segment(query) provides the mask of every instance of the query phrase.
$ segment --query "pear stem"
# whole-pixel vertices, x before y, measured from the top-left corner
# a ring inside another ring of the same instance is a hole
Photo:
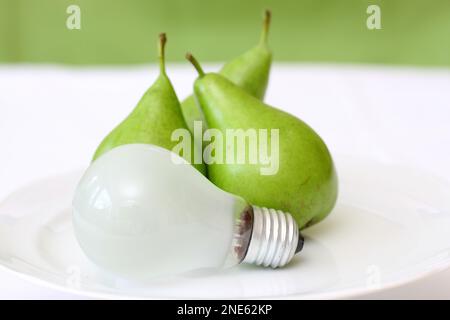
[[[263,45],[267,45],[268,39],[268,35],[270,27],[271,17],[271,11],[269,10],[265,10],[263,23],[263,27],[260,40],[260,44]]]
[[[195,68],[200,76],[204,76],[205,74],[199,63],[191,53],[186,53],[186,59],[191,62],[191,63]]]
[[[160,67],[160,71],[162,74],[166,74],[165,65],[165,47],[167,40],[166,35],[165,33],[161,33],[159,36],[158,49],[158,55]]]

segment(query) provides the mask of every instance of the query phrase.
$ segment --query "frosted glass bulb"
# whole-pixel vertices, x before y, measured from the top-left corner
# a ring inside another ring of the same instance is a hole
[[[73,223],[77,239],[85,254],[96,264],[104,269],[126,277],[141,278],[182,273],[196,269],[228,267],[244,262],[273,267],[283,266],[290,261],[296,252],[301,250],[303,242],[296,223],[289,214],[280,211],[252,206],[243,199],[219,189],[181,158],[169,151],[156,146],[141,144],[131,144],[114,148],[92,163],[83,176],[75,192],[73,203]]]

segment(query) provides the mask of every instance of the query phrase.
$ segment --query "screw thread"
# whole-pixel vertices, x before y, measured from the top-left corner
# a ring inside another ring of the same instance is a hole
[[[294,255],[302,249],[303,243],[303,239],[299,231],[297,224],[290,214],[278,210],[261,207],[253,206],[253,225],[250,243],[245,257],[242,262],[275,268],[284,266],[292,259]]]

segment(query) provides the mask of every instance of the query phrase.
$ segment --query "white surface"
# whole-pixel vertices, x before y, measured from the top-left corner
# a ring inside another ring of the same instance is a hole
[[[371,160],[337,157],[337,165],[341,178],[341,190],[339,203],[331,216],[323,222],[305,231],[306,244],[302,252],[285,268],[274,270],[248,265],[221,271],[198,271],[189,274],[146,280],[133,281],[122,279],[96,267],[86,258],[75,239],[70,204],[76,184],[82,172],[65,174],[34,182],[10,195],[0,206],[0,266],[27,277],[32,281],[97,298],[266,298],[345,298],[406,283],[441,270],[450,266],[450,197],[450,183],[428,174],[415,170],[406,169],[402,166],[386,165]],[[150,239],[139,239],[138,243],[127,249],[144,257],[154,241]],[[208,250],[216,247],[207,240],[210,236],[204,236],[202,242],[196,244]],[[176,256],[185,254],[189,248],[171,250]],[[105,156],[122,153],[128,155],[121,147]],[[114,248],[124,247],[124,243],[116,243]],[[160,259],[151,263],[156,268]],[[155,268],[147,267],[154,275]],[[94,164],[102,165],[102,159]],[[128,253],[126,259],[134,258]],[[174,166],[180,172],[180,166]],[[139,258],[139,263],[146,262]],[[158,181],[170,179],[165,177]],[[145,247],[141,245],[150,241]]]
[[[448,70],[427,70],[356,67],[310,66],[277,65],[274,69],[266,101],[271,104],[280,107],[300,117],[311,125],[325,140],[334,154],[348,154],[353,156],[375,158],[386,164],[400,164],[404,167],[419,168],[450,181],[450,173],[447,166],[450,160],[450,130],[447,123],[450,118],[450,74]],[[73,70],[54,67],[4,67],[0,68],[0,142],[2,146],[0,176],[0,200],[16,189],[35,179],[70,170],[87,164],[99,141],[110,129],[128,113],[155,77],[157,70],[153,67],[126,68],[111,70]],[[371,295],[375,298],[450,298],[450,272],[446,271],[417,283]],[[0,298],[66,298],[75,296],[31,284],[7,273],[0,272]],[[169,67],[168,71],[180,97],[184,97],[190,90],[194,76],[193,70],[187,65]],[[416,185],[425,194],[431,190],[429,185],[420,184]]]

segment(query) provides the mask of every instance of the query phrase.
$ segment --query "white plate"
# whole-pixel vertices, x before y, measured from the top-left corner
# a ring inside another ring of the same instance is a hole
[[[138,298],[341,298],[383,289],[412,281],[450,266],[450,185],[447,181],[423,172],[399,166],[389,165],[365,159],[338,157],[337,165],[340,178],[340,194],[338,204],[330,216],[323,222],[305,231],[306,242],[304,250],[287,268],[275,270],[245,266],[210,274],[198,273],[144,283],[131,283],[108,274],[98,269],[87,260],[78,246],[72,230],[70,206],[73,191],[82,171],[64,174],[35,182],[14,192],[0,204],[0,263],[2,267],[35,281],[65,290],[95,297]]]

